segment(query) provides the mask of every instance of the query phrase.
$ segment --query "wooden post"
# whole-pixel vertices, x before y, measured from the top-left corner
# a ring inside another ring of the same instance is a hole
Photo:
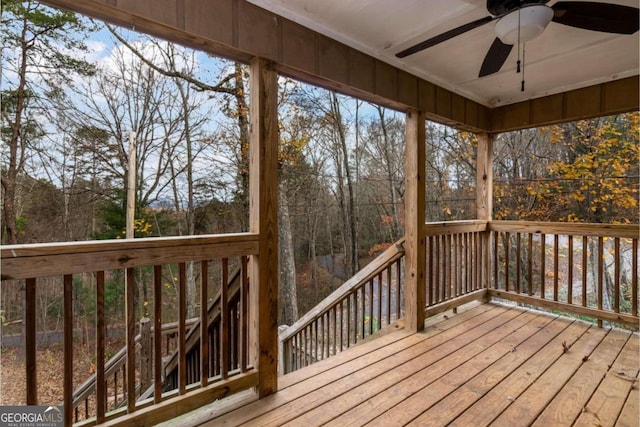
[[[493,154],[493,139],[492,135],[485,133],[480,133],[478,137],[476,175],[476,181],[477,195],[476,199],[477,219],[482,220],[491,221],[492,217],[493,203],[493,174],[492,170]],[[484,261],[480,267],[482,272],[480,276],[481,281],[480,285],[486,289],[490,288],[491,274],[491,235],[489,231],[483,232],[482,250],[486,256],[479,258]]]
[[[409,111],[406,116],[406,150],[405,154],[406,168],[405,213],[406,217],[405,228],[405,327],[412,331],[421,331],[424,327],[426,300],[425,265],[425,243],[424,236],[425,214],[425,126],[426,116],[423,112]]]
[[[250,273],[250,311],[249,316],[252,341],[252,358],[254,367],[258,370],[259,380],[257,391],[260,398],[267,396],[277,391],[278,343],[277,312],[278,284],[278,239],[277,196],[278,144],[279,140],[277,114],[277,74],[272,64],[262,58],[254,58],[250,65],[250,117],[251,123],[250,146],[250,176],[249,181],[250,203],[250,232],[259,233],[259,254],[251,258]]]
[[[492,217],[493,201],[493,175],[492,171],[493,153],[493,139],[491,135],[486,133],[482,133],[478,135],[477,160],[477,196],[476,200],[477,210],[477,219],[490,221]]]

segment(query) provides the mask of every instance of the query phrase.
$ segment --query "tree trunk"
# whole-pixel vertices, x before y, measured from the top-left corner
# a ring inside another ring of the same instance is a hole
[[[296,287],[295,263],[288,204],[288,200],[284,184],[281,180],[279,187],[278,207],[279,213],[278,228],[279,226],[279,270],[280,274],[279,283],[279,298],[280,302],[279,325],[292,325],[298,318],[297,296]]]
[[[237,119],[240,136],[240,156],[238,168],[238,172],[240,184],[240,189],[239,193],[241,209],[241,214],[240,218],[242,230],[248,230],[249,194],[249,131],[249,119],[248,115],[249,111],[245,95],[246,94],[243,77],[244,73],[243,64],[235,63],[235,95],[237,110]]]
[[[355,204],[355,192],[353,186],[353,181],[349,164],[349,156],[345,130],[340,109],[339,101],[335,92],[331,97],[332,108],[340,150],[342,165],[344,169],[344,176],[346,180],[347,192],[347,201],[348,207],[345,211],[348,227],[348,235],[346,236],[348,240],[347,254],[348,266],[347,274],[350,278],[359,270],[358,259],[357,214]]]
[[[26,84],[27,59],[29,48],[27,41],[27,37],[28,19],[24,17],[21,35],[21,61],[18,73],[19,78],[18,87],[16,93],[15,116],[11,128],[10,152],[9,163],[6,173],[2,175],[3,199],[3,214],[4,218],[3,225],[4,232],[3,241],[7,244],[14,244],[18,243],[18,238],[17,217],[15,207],[17,176],[20,169],[22,161],[19,157],[19,146],[25,143],[21,140],[22,118],[24,111],[26,94],[25,90]]]

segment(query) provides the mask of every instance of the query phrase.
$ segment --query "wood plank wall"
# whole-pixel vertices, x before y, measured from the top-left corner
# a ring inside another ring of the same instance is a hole
[[[45,3],[69,9],[231,59],[247,63],[255,56],[273,61],[278,72],[323,87],[399,110],[417,109],[424,112],[428,119],[469,131],[496,133],[581,119],[638,110],[639,106],[638,76],[613,81],[492,109],[420,78],[250,3],[245,0],[44,0]]]

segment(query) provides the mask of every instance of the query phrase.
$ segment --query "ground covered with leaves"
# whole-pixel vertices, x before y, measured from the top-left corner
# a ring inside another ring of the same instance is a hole
[[[56,344],[46,348],[38,349],[36,358],[37,364],[38,400],[39,405],[60,404],[63,399],[63,366],[64,356],[61,344]],[[26,374],[24,358],[20,356],[19,349],[2,349],[0,360],[0,405],[26,405]],[[73,384],[75,389],[90,377],[95,371],[95,345],[75,345],[74,354]],[[122,343],[109,343],[107,353],[112,354],[120,348]]]

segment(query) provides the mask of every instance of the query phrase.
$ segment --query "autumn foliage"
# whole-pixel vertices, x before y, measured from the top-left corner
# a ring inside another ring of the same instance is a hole
[[[629,223],[638,221],[638,194],[640,117],[636,112],[613,117],[579,121],[574,123],[536,129],[531,131],[537,133],[521,138],[521,151],[518,159],[509,165],[511,174],[498,180],[495,190],[496,200],[496,219],[511,219],[603,223]],[[543,150],[535,144],[548,144],[549,149]]]

